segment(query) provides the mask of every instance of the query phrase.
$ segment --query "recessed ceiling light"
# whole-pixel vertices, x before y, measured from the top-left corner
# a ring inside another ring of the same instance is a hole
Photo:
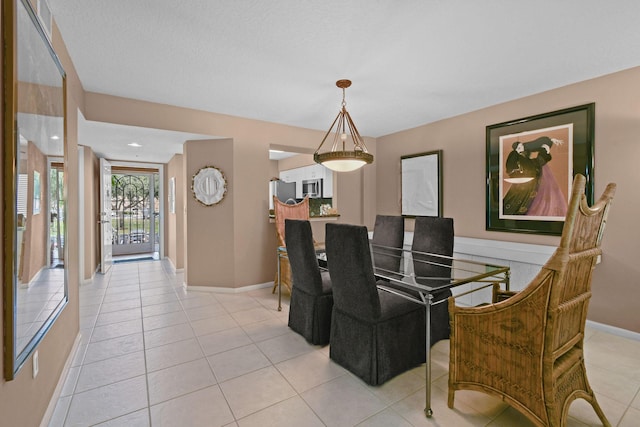
[[[50,137],[50,139],[54,140],[58,140],[61,138],[59,137],[60,136],[54,135]]]
[[[136,142],[131,142],[133,143],[129,143],[128,146],[135,147],[142,147],[142,145]]]

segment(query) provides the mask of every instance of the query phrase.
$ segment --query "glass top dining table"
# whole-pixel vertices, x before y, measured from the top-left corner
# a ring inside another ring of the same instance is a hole
[[[505,284],[506,290],[509,290],[509,267],[476,261],[423,252],[413,251],[409,248],[398,249],[370,243],[373,267],[376,278],[387,280],[404,287],[408,290],[428,293],[432,293],[470,283],[487,282],[493,283],[497,281]],[[325,249],[316,250],[319,266],[328,269]]]
[[[431,406],[431,357],[430,353],[431,331],[431,306],[447,302],[447,298],[434,302],[434,294],[450,288],[455,298],[498,283],[504,284],[504,289],[509,291],[510,270],[508,266],[502,266],[484,262],[415,251],[408,248],[393,248],[369,243],[374,274],[378,282],[378,288],[424,305],[426,310],[425,332],[426,336],[426,372],[425,413],[427,417],[431,417],[433,413]],[[324,249],[317,249],[317,255],[319,266],[330,270]],[[278,247],[277,253],[278,259],[287,257],[286,247]],[[278,285],[278,310],[281,310],[281,287]],[[465,286],[463,291],[455,292]],[[278,277],[280,272],[278,267]]]

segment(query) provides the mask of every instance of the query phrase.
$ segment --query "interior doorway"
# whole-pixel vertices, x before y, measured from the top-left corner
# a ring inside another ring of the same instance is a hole
[[[64,268],[65,227],[66,228],[65,217],[64,180],[64,165],[62,161],[57,159],[49,159],[49,165],[48,170],[49,174],[48,181],[49,196],[48,200],[49,214],[49,249],[48,254],[49,266],[52,268]]]
[[[112,232],[112,253],[114,262],[144,259],[160,259],[160,182],[158,170],[112,166],[112,173],[111,177],[112,193],[111,203],[112,211],[111,216]]]

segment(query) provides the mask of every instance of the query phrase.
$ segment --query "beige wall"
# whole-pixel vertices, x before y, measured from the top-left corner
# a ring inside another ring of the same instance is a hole
[[[268,183],[273,174],[273,166],[268,157],[269,146],[277,143],[279,147],[291,147],[293,151],[313,151],[323,136],[323,132],[195,110],[94,93],[85,93],[84,117],[88,120],[212,135],[232,139],[233,173],[225,172],[235,194],[233,210],[233,259],[233,280],[225,286],[239,287],[272,281],[275,273],[274,253],[276,246],[275,231],[268,218]],[[372,225],[375,217],[375,164],[360,171],[340,175],[337,185],[346,187],[337,196],[341,216],[339,221]],[[186,195],[189,191],[191,175],[187,172],[182,187]],[[354,189],[364,189],[366,195],[355,197],[348,192]],[[375,154],[375,140],[367,138],[366,142],[370,151]],[[200,273],[193,263],[190,272],[192,278]],[[185,267],[188,262],[189,255],[185,253]],[[324,237],[323,233],[317,240],[322,241]],[[167,245],[175,244],[168,240]]]
[[[83,149],[83,160],[84,170],[78,172],[84,181],[84,194],[83,196],[84,204],[81,208],[84,214],[84,221],[82,233],[84,244],[84,276],[81,280],[90,280],[96,271],[100,262],[98,225],[99,211],[99,199],[94,196],[100,194],[99,173],[99,160],[91,148],[86,145]]]
[[[211,206],[206,206],[197,201],[190,190],[186,192],[185,203],[185,217],[184,228],[186,237],[184,241],[185,253],[185,283],[190,286],[234,287],[236,270],[229,267],[234,265],[234,252],[235,242],[234,220],[235,180],[228,179],[234,176],[234,152],[233,141],[228,139],[219,140],[187,141],[184,145],[184,178],[190,180],[204,166],[216,166],[227,178],[227,192],[219,203]]]
[[[49,190],[48,189],[47,158],[33,142],[29,141],[27,151],[27,166],[26,170],[28,183],[27,196],[35,193],[35,183],[34,172],[38,172],[40,176],[40,210],[39,214],[34,214],[34,197],[27,197],[27,203],[26,226],[23,237],[23,248],[16,248],[22,252],[20,275],[21,282],[27,284],[46,266],[48,246],[47,239],[49,220],[49,215],[47,211]]]
[[[297,168],[315,164],[313,158],[313,154],[299,154],[278,161],[278,171],[282,171]]]
[[[278,178],[279,176],[279,167],[278,169],[279,162],[275,160],[271,160],[273,161],[270,161],[270,169],[269,176],[272,178]]]
[[[457,236],[551,245],[558,245],[559,237],[485,231],[485,127],[489,125],[569,107],[595,102],[595,161],[594,174],[596,199],[601,194],[608,182],[616,182],[618,187],[603,242],[603,260],[594,273],[593,294],[588,319],[640,333],[640,319],[637,315],[637,304],[640,294],[634,278],[639,277],[640,269],[637,259],[640,230],[637,225],[640,200],[637,196],[637,188],[640,183],[640,169],[636,166],[640,155],[640,98],[637,93],[640,71],[639,67],[480,110],[449,119],[379,138],[377,148],[377,212],[384,214],[398,214],[400,210],[398,194],[400,190],[400,155],[443,149],[444,215],[455,218],[455,231]]]

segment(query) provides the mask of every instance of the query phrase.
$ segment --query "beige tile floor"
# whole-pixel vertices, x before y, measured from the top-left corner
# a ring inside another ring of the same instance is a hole
[[[80,288],[81,342],[49,425],[54,426],[297,426],[531,426],[530,422],[500,400],[480,393],[457,391],[455,410],[446,407],[448,340],[433,347],[433,419],[424,417],[424,367],[419,367],[395,378],[380,387],[370,387],[330,360],[327,347],[313,346],[287,328],[287,300],[281,313],[276,310],[277,300],[270,287],[240,294],[225,294],[184,290],[182,274],[173,274],[164,262],[145,261],[116,264],[106,276],[98,275],[94,281]],[[589,377],[603,410],[614,426],[638,426],[640,417],[640,342],[591,329],[584,344]],[[581,399],[571,405],[569,426],[601,425],[591,407]]]

